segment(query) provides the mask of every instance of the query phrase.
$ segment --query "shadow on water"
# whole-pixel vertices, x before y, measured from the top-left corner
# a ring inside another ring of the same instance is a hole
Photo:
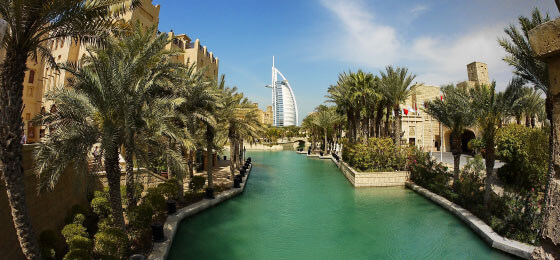
[[[222,204],[183,221],[179,227],[168,259],[403,259],[509,259],[510,257],[489,247],[465,225],[451,214],[410,190],[401,187],[389,188],[364,188],[354,189],[330,160],[311,159],[293,152],[249,152],[255,163],[245,193]]]

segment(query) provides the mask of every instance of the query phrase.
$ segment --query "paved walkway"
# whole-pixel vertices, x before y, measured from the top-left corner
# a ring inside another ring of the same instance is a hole
[[[451,167],[453,167],[454,162],[452,153],[450,152],[443,152],[443,163]],[[462,168],[467,164],[468,160],[468,159],[472,159],[473,157],[469,155],[462,154],[460,160],[460,168]],[[441,152],[432,152],[431,154],[434,159],[436,159],[436,161],[441,162]],[[495,162],[494,168],[497,169],[503,166],[505,164],[497,160]]]
[[[230,161],[219,160],[218,162],[217,160],[217,164],[213,169],[214,185],[217,186],[222,186],[229,187],[233,185],[233,181],[229,178],[231,178],[230,165]],[[194,175],[197,176],[202,176],[206,178],[207,178],[207,173],[206,171],[202,171],[200,172],[195,172]],[[188,185],[189,181],[188,180],[184,182],[185,188],[186,189],[188,189]],[[236,174],[238,173],[237,171]]]

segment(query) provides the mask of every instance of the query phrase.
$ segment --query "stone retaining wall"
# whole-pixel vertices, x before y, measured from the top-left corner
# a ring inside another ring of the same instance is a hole
[[[535,249],[535,247],[518,241],[508,239],[501,236],[496,233],[485,223],[477,217],[465,209],[449,201],[443,197],[436,194],[411,182],[407,182],[406,185],[409,188],[433,201],[454,214],[464,222],[489,244],[492,247],[507,253],[526,259],[530,259],[532,253]]]
[[[164,233],[166,240],[161,243],[154,243],[152,252],[147,258],[151,260],[163,260],[167,259],[173,240],[179,225],[182,220],[214,206],[244,192],[245,187],[252,169],[252,164],[247,171],[247,175],[243,178],[243,182],[240,184],[242,188],[233,188],[222,192],[216,195],[214,200],[204,199],[201,201],[190,205],[184,208],[178,210],[176,214],[168,216],[164,226]]]
[[[410,180],[410,172],[406,171],[386,172],[358,172],[354,169],[342,161],[337,162],[333,157],[332,160],[339,168],[345,176],[352,184],[355,187],[381,187],[400,186],[404,186],[406,182]]]

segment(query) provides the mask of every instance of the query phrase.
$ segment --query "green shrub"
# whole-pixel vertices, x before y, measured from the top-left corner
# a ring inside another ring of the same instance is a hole
[[[506,164],[498,170],[498,176],[508,185],[521,192],[526,192],[532,189],[539,191],[543,191],[545,187],[546,181],[548,150],[548,134],[541,129],[535,129],[529,128],[519,125],[509,125],[498,130],[496,139],[497,153],[497,158]]]
[[[91,251],[87,251],[79,249],[70,249],[66,255],[64,256],[63,260],[89,260],[93,259],[93,257]]]
[[[474,159],[470,159],[467,164],[461,171],[459,179],[454,185],[454,190],[457,195],[455,202],[463,207],[475,212],[479,212],[483,211],[481,208],[484,203],[483,192],[484,194],[484,182],[483,175],[485,171],[485,166],[482,158],[480,155],[476,155]]]
[[[534,244],[538,243],[538,232],[542,222],[540,200],[536,192],[530,192],[525,195],[519,195],[506,192],[503,197],[495,199],[493,203],[494,210],[492,210],[494,214],[490,218],[490,225],[497,233],[506,237],[512,239],[527,243]]]
[[[485,152],[485,143],[483,139],[479,137],[470,140],[467,145],[468,149],[472,150],[475,153],[473,154],[483,155],[483,152]]]
[[[206,182],[206,178],[202,176],[194,176],[191,180],[189,184],[189,187],[192,192],[198,192],[202,190],[203,189]]]
[[[407,165],[407,150],[396,145],[394,145],[392,139],[388,138],[369,138],[366,143],[357,143],[351,144],[349,143],[343,146],[343,160],[347,162],[352,167],[360,171],[394,171],[405,170]]]
[[[108,217],[111,213],[111,209],[109,201],[106,197],[102,196],[97,197],[97,195],[91,202],[91,206],[94,213],[100,217],[98,218],[104,218]]]
[[[77,236],[83,237],[87,237],[88,235],[86,231],[86,228],[84,227],[80,224],[67,224],[62,230],[61,232],[67,243],[72,239]]]
[[[437,162],[431,158],[425,156],[421,158],[423,160],[416,160],[416,162],[412,162],[409,166],[411,174],[411,180],[417,184],[426,188],[431,191],[448,198],[453,198],[454,196],[449,189],[448,185],[450,178],[450,174],[447,167],[442,164]]]
[[[86,237],[79,236],[75,236],[68,241],[69,248],[76,249],[84,250],[90,252],[93,250],[93,245],[91,239],[90,239]]]
[[[108,225],[105,224],[101,225],[98,233],[94,237],[94,252],[99,255],[104,259],[107,257],[114,257],[117,259],[123,258],[126,252],[128,243],[128,238],[126,234],[122,229]]]
[[[154,211],[150,204],[146,203],[141,203],[140,205],[127,210],[127,216],[129,221],[129,225],[132,229],[136,229],[149,228],[151,224]]]
[[[161,194],[161,190],[160,189],[156,187],[157,188],[149,188],[146,195],[143,200],[143,202],[150,206],[155,212],[156,214],[160,212],[164,212],[166,210],[167,206],[165,197]]]
[[[178,181],[174,178],[172,178],[163,183],[158,184],[158,188],[161,194],[168,199],[177,199],[178,197],[178,192],[179,186]]]

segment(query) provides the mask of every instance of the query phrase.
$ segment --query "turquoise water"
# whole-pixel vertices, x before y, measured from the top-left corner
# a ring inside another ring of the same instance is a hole
[[[354,189],[330,160],[309,159],[304,155],[285,151],[281,152],[259,152],[247,153],[253,158],[254,166],[244,194],[190,218],[183,220],[178,230],[168,259],[386,259],[508,259],[511,257],[489,247],[465,225],[451,214],[414,192],[404,188],[366,188]]]

